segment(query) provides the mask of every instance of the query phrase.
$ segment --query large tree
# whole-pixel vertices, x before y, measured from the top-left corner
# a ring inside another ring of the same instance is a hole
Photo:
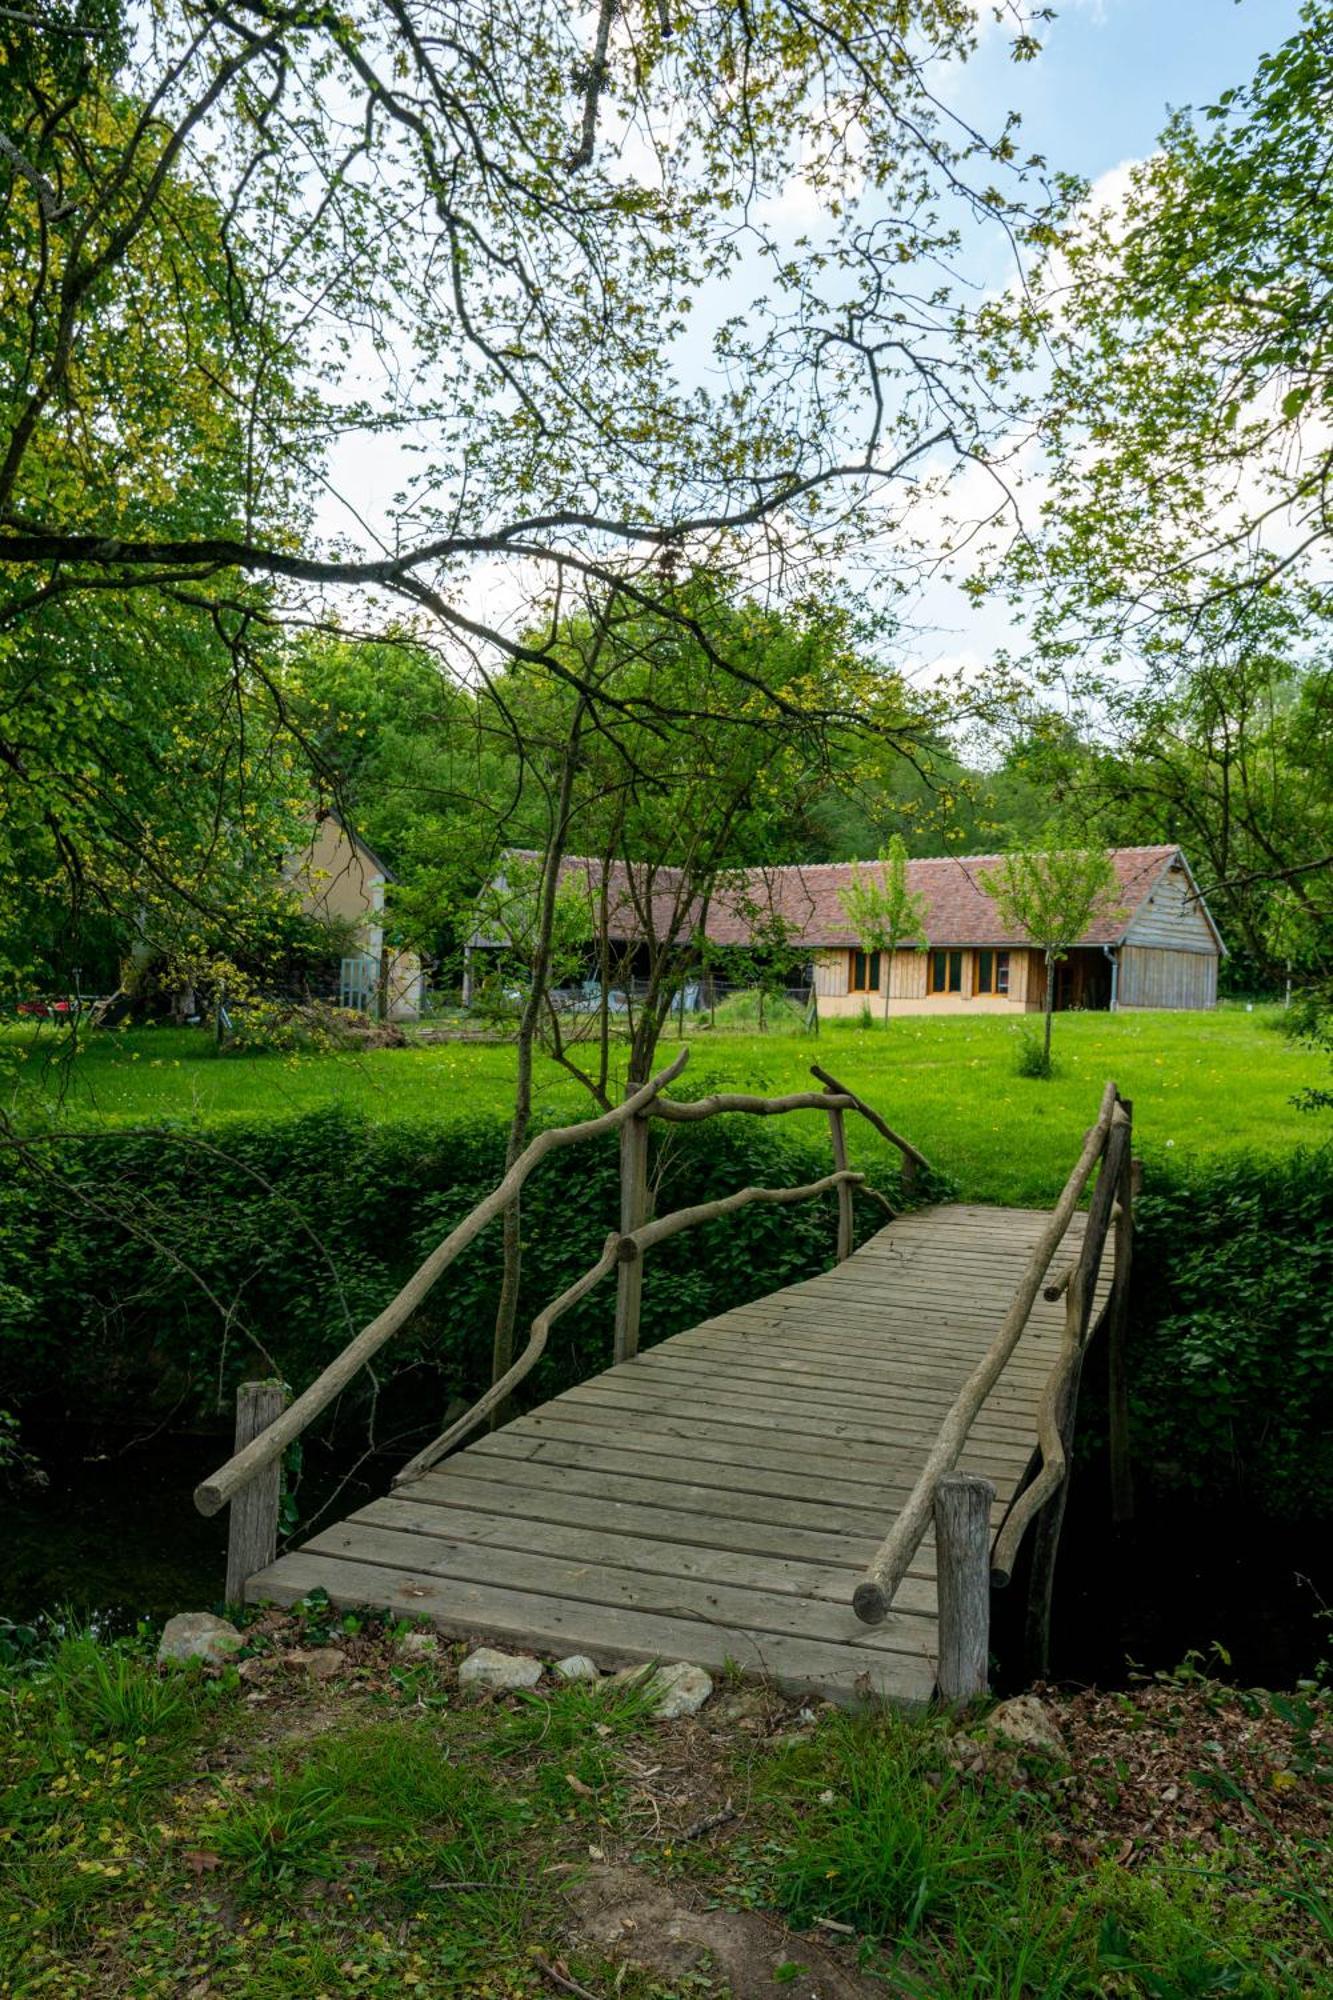
[[[571,582],[593,582],[674,616],[677,566],[728,566],[777,591],[809,591],[873,506],[878,524],[902,532],[916,495],[974,455],[1001,419],[991,382],[954,364],[945,340],[960,304],[943,273],[974,226],[1025,229],[1029,213],[1011,125],[978,135],[951,112],[942,86],[977,34],[971,0],[874,0],[872,5],[602,5],[592,31],[557,0],[390,0],[331,10],[299,0],[168,0],[140,20],[105,0],[42,0],[39,33],[21,9],[0,22],[0,360],[0,554],[7,628],[49,602],[188,597],[219,618],[339,623],[353,637],[405,619],[472,675],[506,658],[569,675],[554,638]],[[544,632],[515,603],[522,596],[552,607]],[[1015,3],[1015,52],[1033,47]],[[789,218],[797,203],[816,218],[802,234]]]
[[[1073,709],[1097,755],[1069,758],[1079,805],[1118,837],[1181,837],[1201,860],[1210,897],[1262,975],[1283,952],[1266,931],[1266,908],[1283,889],[1323,941],[1313,957],[1333,955],[1333,833],[1328,820],[1328,671],[1333,388],[1333,213],[1324,195],[1333,163],[1333,3],[1305,0],[1297,31],[1204,110],[1176,112],[1152,153],[1098,192],[1067,183],[1066,210],[1029,282],[984,309],[991,367],[1030,367],[1028,460],[1039,503],[1028,512],[1021,481],[1015,491],[1022,529],[995,568],[1026,613],[1033,642],[1029,662],[1062,718]],[[1013,702],[1013,663],[1003,661],[997,698]]]

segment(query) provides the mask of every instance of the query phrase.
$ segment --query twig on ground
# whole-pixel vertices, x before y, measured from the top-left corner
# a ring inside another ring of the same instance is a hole
[[[598,2000],[598,1996],[594,1995],[589,1989],[559,1970],[538,1954],[534,1953],[533,1960],[540,1971],[555,1984],[565,1991],[578,1996],[578,2000]]]
[[[730,1822],[738,1817],[738,1812],[729,1799],[722,1808],[702,1817],[689,1826],[680,1837],[683,1840],[692,1840],[712,1831]]]

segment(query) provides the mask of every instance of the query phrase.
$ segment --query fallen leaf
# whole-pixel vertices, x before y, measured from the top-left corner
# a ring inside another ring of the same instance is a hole
[[[567,1772],[564,1777],[570,1789],[582,1798],[592,1798],[596,1797],[596,1792],[574,1774]]]
[[[209,1850],[191,1849],[185,1851],[182,1857],[184,1863],[192,1872],[201,1875],[221,1867],[222,1863],[219,1855]]]

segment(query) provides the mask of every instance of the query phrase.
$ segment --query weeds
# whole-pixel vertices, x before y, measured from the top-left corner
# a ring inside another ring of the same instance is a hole
[[[1286,2000],[1333,1992],[1333,1900],[1323,1788],[1331,1780],[1327,1700],[1220,1688],[1197,1660],[1123,1699],[1071,1697],[1093,1740],[1082,1766],[1049,1780],[952,1771],[944,1718],[833,1715],[772,1745],[705,1721],[662,1732],[635,1681],[598,1689],[577,1683],[512,1699],[443,1705],[448,1650],[396,1680],[394,1629],[368,1620],[340,1714],[312,1733],[300,1684],[278,1666],[253,1680],[156,1671],[145,1643],[101,1645],[85,1633],[60,1638],[40,1660],[0,1673],[0,1776],[7,1802],[0,1838],[0,1993],[127,1996],[201,1992],[226,2000],[357,1994],[359,2000],[549,2000],[553,1964],[579,1988],[628,2000],[719,2000],[724,1989],[706,1966],[671,1974],[580,1956],[559,1886],[592,1861],[698,1880],[714,1903],[779,1913],[900,2000]],[[1119,1825],[1144,1825],[1143,1790],[1167,1753],[1180,1784],[1180,1826],[1118,1854]],[[811,1952],[774,1926],[774,1981],[798,1994]],[[738,1807],[714,1824],[699,1809],[724,1795]]]

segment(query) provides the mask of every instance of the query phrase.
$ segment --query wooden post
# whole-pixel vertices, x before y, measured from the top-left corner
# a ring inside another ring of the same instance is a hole
[[[852,1254],[854,1234],[854,1197],[850,1182],[840,1182],[838,1190],[838,1210],[837,1261],[844,1261]],[[845,1172],[848,1168],[848,1159],[843,1110],[833,1107],[828,1112],[835,1172]]]
[[[245,1587],[251,1577],[275,1559],[282,1470],[280,1457],[265,1465],[231,1500],[225,1597],[227,1604],[238,1605],[244,1602]],[[287,1390],[280,1381],[243,1382],[238,1389],[234,1448],[239,1451],[268,1427],[287,1405]]]
[[[953,1473],[940,1480],[933,1502],[936,1539],[939,1650],[938,1689],[941,1699],[950,1703],[965,1703],[985,1694],[988,1686],[990,1609],[990,1518],[995,1496],[994,1483],[976,1475]]]
[[[649,1133],[648,1120],[637,1114],[626,1121],[621,1130],[620,1153],[620,1234],[629,1235],[649,1221],[647,1176]],[[643,1266],[642,1256],[619,1264],[614,1339],[614,1363],[619,1363],[637,1354],[639,1343]]]
[[[1108,1361],[1108,1425],[1112,1519],[1115,1524],[1124,1524],[1134,1517],[1134,1496],[1130,1438],[1128,1375],[1125,1349],[1133,1250],[1134,1200],[1141,1163],[1131,1159],[1127,1144],[1118,1192],[1119,1208],[1114,1249],[1113,1284],[1107,1319]],[[1127,1116],[1132,1116],[1132,1104],[1122,1099]]]

